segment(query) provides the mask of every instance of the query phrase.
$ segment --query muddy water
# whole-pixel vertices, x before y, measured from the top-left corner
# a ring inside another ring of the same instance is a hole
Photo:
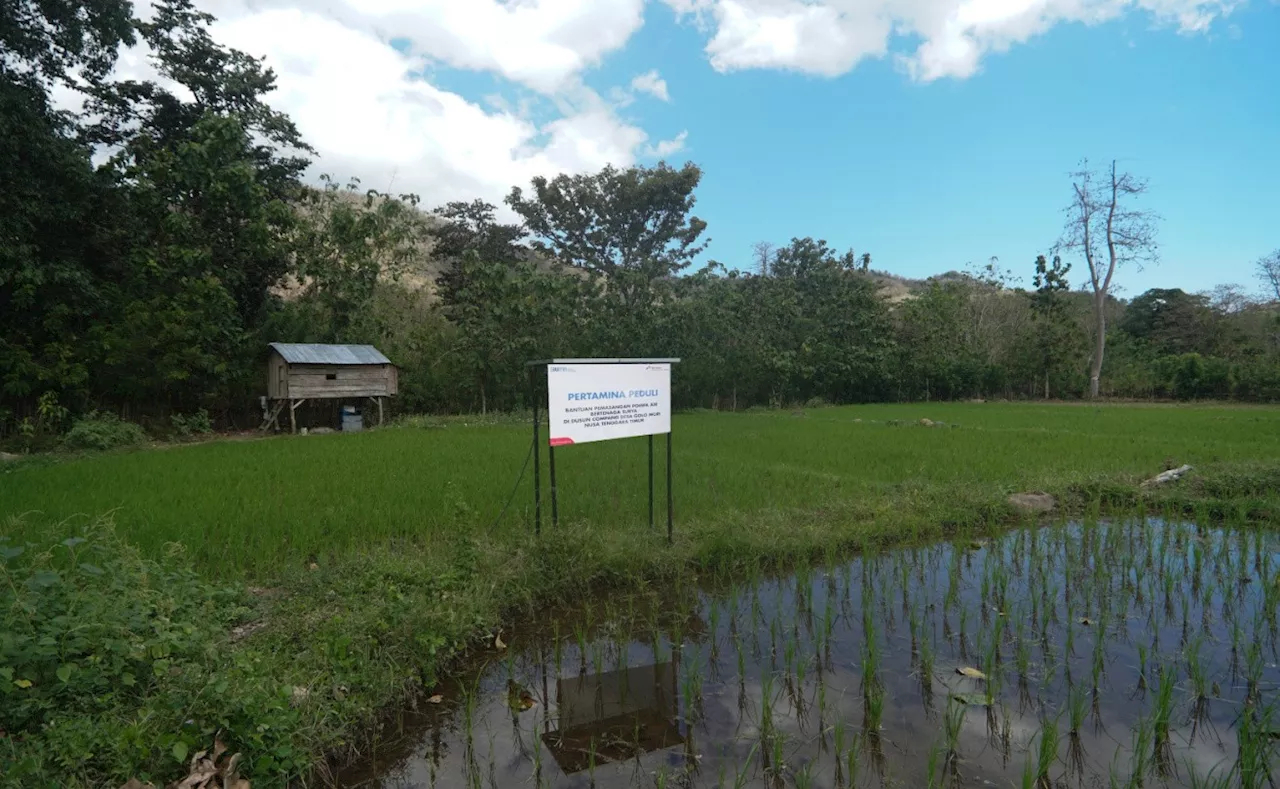
[[[383,744],[369,762],[339,778],[347,786],[415,787],[848,786],[1265,786],[1280,718],[1277,665],[1280,542],[1275,535],[1147,522],[1021,530],[987,543],[942,544],[881,554],[787,576],[711,580],[700,587],[589,603],[502,637],[509,642],[439,693],[443,700],[405,715],[403,737]]]

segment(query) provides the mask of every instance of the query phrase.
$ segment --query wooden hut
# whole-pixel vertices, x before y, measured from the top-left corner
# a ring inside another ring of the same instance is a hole
[[[348,345],[271,343],[268,364],[268,405],[263,424],[264,429],[277,425],[280,413],[287,405],[289,409],[291,432],[296,432],[296,409],[310,399],[371,399],[378,405],[379,425],[383,420],[383,399],[398,394],[398,370],[386,356],[371,345]]]

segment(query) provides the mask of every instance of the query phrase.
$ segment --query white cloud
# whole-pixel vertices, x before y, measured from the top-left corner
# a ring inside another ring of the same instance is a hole
[[[277,89],[266,100],[292,117],[303,136],[320,154],[311,172],[331,174],[341,181],[357,176],[365,187],[420,194],[428,207],[453,199],[484,198],[498,205],[513,185],[525,186],[533,176],[594,171],[609,163],[625,167],[655,149],[644,130],[618,117],[615,108],[582,83],[581,74],[607,52],[622,46],[640,24],[643,0],[344,0],[260,0],[198,0],[199,7],[218,18],[210,31],[217,41],[263,59],[277,73]],[[489,72],[535,91],[465,97],[438,86],[430,75],[435,64]],[[154,70],[139,49],[123,56],[116,73],[132,78],[155,78]],[[550,119],[534,120],[535,108],[554,111]],[[140,16],[151,13],[146,2],[138,4]],[[665,82],[645,86],[665,91]]]
[[[656,145],[646,146],[644,153],[646,157],[660,159],[664,159],[684,150],[688,135],[687,131],[682,131],[674,139],[659,141]]]
[[[605,55],[622,48],[643,23],[643,0],[204,0],[199,4],[220,18],[239,9],[291,8],[328,17],[347,27],[384,39],[408,39],[413,52],[456,68],[489,71],[548,95],[572,86],[583,70],[599,63]]]
[[[693,15],[713,31],[705,49],[713,66],[721,72],[755,68],[780,68],[828,76],[844,74],[865,58],[885,57],[896,37],[920,39],[914,51],[897,52],[894,57],[915,80],[929,81],[945,77],[965,78],[976,73],[985,54],[1004,51],[1064,22],[1094,24],[1113,19],[1133,9],[1148,12],[1158,23],[1175,26],[1183,34],[1205,32],[1214,20],[1230,14],[1238,0],[664,0],[679,15]]]
[[[669,102],[670,98],[667,84],[665,80],[661,78],[655,69],[634,78],[631,83],[631,88],[634,92],[647,94],[663,102]]]

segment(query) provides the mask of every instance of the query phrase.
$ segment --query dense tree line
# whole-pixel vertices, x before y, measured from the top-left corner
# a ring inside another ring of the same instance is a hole
[[[17,0],[0,13],[0,434],[60,431],[75,415],[99,409],[158,424],[204,408],[224,422],[249,425],[261,390],[267,341],[374,342],[401,365],[402,410],[459,411],[521,408],[529,404],[524,360],[552,356],[681,356],[676,397],[682,406],[733,408],[797,403],[1007,397],[1087,396],[1100,325],[1107,341],[1099,393],[1125,397],[1280,399],[1280,319],[1275,301],[1250,300],[1231,288],[1204,295],[1153,289],[1125,303],[1109,295],[1110,274],[1089,293],[1071,289],[1069,262],[1054,254],[1026,261],[1033,287],[1024,291],[996,266],[910,285],[872,270],[870,254],[841,253],[810,237],[756,246],[751,260],[693,266],[706,247],[706,224],[693,214],[700,172],[696,165],[610,168],[594,174],[535,179],[528,190],[514,188],[503,209],[480,201],[451,203],[427,212],[410,195],[390,196],[327,180],[311,187],[301,180],[313,154],[290,120],[265,103],[275,77],[259,60],[217,44],[207,33],[211,19],[184,0],[162,1],[150,21],[138,21],[127,0]],[[119,49],[144,43],[162,80],[117,81],[110,75]],[[1095,191],[1076,189],[1081,216],[1107,211],[1107,198],[1138,187],[1113,170]],[[1060,254],[1080,253],[1095,281],[1108,262],[1070,232]],[[1259,262],[1259,273],[1280,300],[1278,253]],[[77,95],[84,105],[74,111],[54,103],[54,95]]]

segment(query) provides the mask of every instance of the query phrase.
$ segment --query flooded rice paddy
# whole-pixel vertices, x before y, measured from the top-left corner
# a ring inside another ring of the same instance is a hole
[[[1266,787],[1280,782],[1274,751],[1280,732],[1277,614],[1280,540],[1270,532],[1221,530],[1151,520],[1024,529],[987,542],[942,544],[862,556],[842,564],[779,576],[709,579],[696,586],[618,599],[597,599],[501,636],[505,643],[404,718],[401,738],[383,744],[366,765],[338,778],[346,786],[417,787],[951,787]]]

